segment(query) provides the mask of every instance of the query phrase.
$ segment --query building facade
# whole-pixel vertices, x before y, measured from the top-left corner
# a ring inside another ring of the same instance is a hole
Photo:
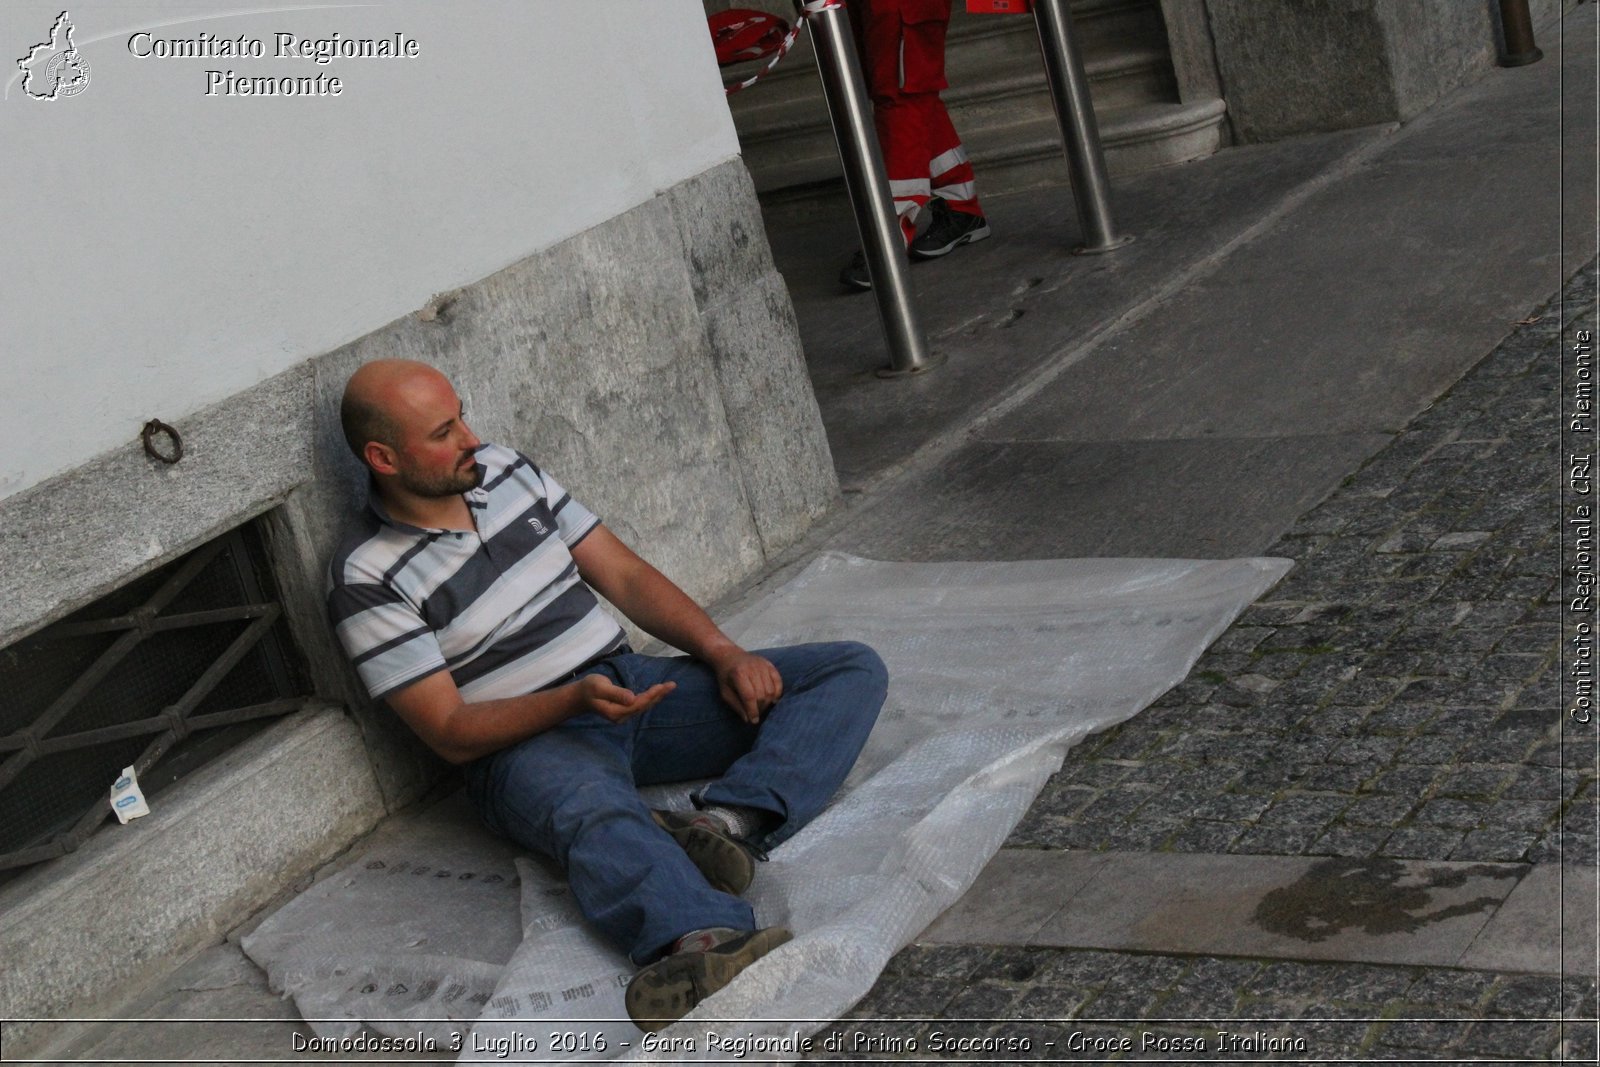
[[[58,778],[49,761],[105,761],[103,749],[53,750],[62,735],[103,727],[105,699],[71,688],[100,667],[56,662],[40,643],[86,609],[244,525],[262,545],[300,677],[299,706],[150,800],[151,816],[64,844],[71,853],[31,867],[0,887],[0,954],[15,962],[0,980],[0,1017],[51,1017],[81,1010],[221,933],[436,781],[442,769],[385,710],[365,701],[323,621],[324,561],[366,486],[338,431],[336,407],[346,376],[364,360],[388,355],[428,360],[454,379],[479,435],[530,452],[622,536],[696,597],[711,599],[753,573],[832,504],[838,490],[785,287],[774,269],[698,3],[596,0],[457,6],[419,2],[217,16],[208,7],[100,1],[61,7],[19,2],[0,12],[0,37],[13,60],[0,113],[8,149],[3,280],[4,415],[18,442],[0,464],[0,642],[21,678],[62,675],[61,693],[17,697],[4,722],[12,790]],[[129,610],[114,625],[157,632],[166,616]],[[166,734],[134,741],[146,762]],[[101,767],[102,799],[123,763]]]

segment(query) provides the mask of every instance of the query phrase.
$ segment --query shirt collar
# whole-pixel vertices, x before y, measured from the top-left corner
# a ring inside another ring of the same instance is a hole
[[[417,536],[437,536],[462,532],[443,528],[429,528],[416,526],[397,519],[389,513],[379,493],[375,479],[369,474],[367,490],[367,508],[379,522],[401,532]],[[469,508],[481,510],[487,505],[488,491],[483,487],[482,478],[486,472],[483,464],[479,461],[480,485],[461,494],[468,503]]]

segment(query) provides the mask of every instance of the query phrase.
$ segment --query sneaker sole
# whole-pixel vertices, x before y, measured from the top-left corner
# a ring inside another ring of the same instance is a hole
[[[704,952],[685,952],[669,956],[641,970],[625,988],[625,1006],[635,1025],[645,1032],[659,1031],[689,1013],[700,1003],[727,985],[752,963],[793,938],[787,929],[774,927],[752,932]]]
[[[991,235],[991,228],[985,223],[983,226],[963,235],[946,245],[936,249],[913,249],[909,252],[915,259],[930,259],[942,257],[962,245],[973,243],[986,239]]]
[[[655,822],[675,840],[714,889],[737,896],[744,893],[752,883],[754,875],[754,861],[746,851],[730,839],[700,827],[692,826],[671,826],[659,812],[651,812]]]

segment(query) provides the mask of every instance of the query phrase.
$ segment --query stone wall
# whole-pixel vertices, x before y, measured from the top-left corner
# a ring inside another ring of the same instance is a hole
[[[373,747],[386,796],[396,800],[412,794],[432,763],[386,710],[370,714],[321,618],[323,563],[349,510],[365,495],[365,475],[346,450],[335,415],[339,396],[353,368],[374,357],[393,356],[426,360],[453,378],[478,435],[528,452],[623,539],[698,599],[712,599],[752,573],[831,505],[839,491],[786,288],[774,268],[747,172],[736,158],[644,204],[465,289],[434,323],[408,316],[307,366],[308,403],[302,436],[314,442],[307,477],[269,521],[277,572],[291,602],[309,606],[290,615],[298,643],[311,659],[318,683],[340,687],[326,694],[355,709]]]
[[[541,0],[531,3],[454,4],[409,0],[357,5],[310,5],[284,0],[242,5],[175,5],[169,0],[76,0],[57,31],[63,5],[16,0],[0,6],[0,34],[18,48],[67,34],[93,78],[69,99],[30,99],[16,61],[8,61],[0,134],[8,159],[27,161],[27,177],[8,186],[0,242],[9,249],[49,248],[48,270],[28,254],[0,257],[0,291],[9,388],[0,391],[0,419],[30,446],[0,455],[0,498],[24,491],[115,448],[151,417],[185,418],[420,307],[435,291],[465,286],[626,211],[740,153],[699,0],[652,0],[645,19],[636,0]],[[224,66],[244,80],[320,74],[341,79],[341,95],[235,98],[207,94],[207,66]],[[327,63],[276,55],[282,34],[309,43],[405,39],[405,58],[353,57],[319,44]],[[206,41],[228,40],[260,55],[207,56]],[[48,48],[28,61],[48,70]]]
[[[1498,4],[1492,0],[1296,0],[1276,3],[1242,0],[1165,0],[1163,7],[1174,41],[1209,42],[1214,49],[1214,63],[1236,138],[1242,142],[1270,141],[1293,135],[1412,119],[1449,91],[1495,66],[1499,28]],[[1573,0],[1533,0],[1530,6],[1536,26],[1548,26]],[[1209,65],[1198,55],[1190,66],[1210,76]]]
[[[344,382],[360,362],[387,355],[434,363],[454,379],[479,436],[529,452],[622,537],[696,597],[713,598],[753,572],[832,504],[838,489],[786,288],[774,268],[745,166],[734,158],[670,189],[647,202],[459,291],[433,322],[410,315],[177,423],[185,444],[184,460],[171,467],[145,456],[137,440],[0,503],[8,536],[0,546],[0,647],[244,521],[269,512],[270,541],[293,628],[322,695],[354,707],[362,702],[322,620],[323,564],[348,514],[365,496],[364,474],[342,443],[335,411]],[[379,762],[396,778],[385,794],[396,800],[414,793],[421,772]],[[382,714],[371,740],[388,751],[391,719]]]
[[[462,289],[433,322],[410,315],[177,423],[185,458],[171,467],[145,456],[137,440],[0,502],[0,646],[10,643],[240,523],[265,514],[269,546],[293,634],[308,659],[317,694],[335,709],[286,719],[250,743],[250,773],[292,780],[295,802],[274,809],[276,851],[264,869],[257,816],[188,802],[189,779],[160,795],[157,809],[206,813],[203,841],[164,817],[162,833],[101,832],[76,853],[37,868],[0,890],[0,914],[28,914],[28,924],[0,924],[0,952],[20,975],[44,968],[51,979],[4,986],[0,1017],[50,1017],[83,1008],[109,989],[175,961],[260,907],[276,889],[328,858],[383,815],[417,798],[443,768],[391,714],[366,702],[323,620],[324,565],[343,525],[365,495],[365,477],[338,432],[337,401],[350,371],[371,357],[398,356],[427,360],[453,377],[479,436],[528,451],[633,546],[697,598],[712,599],[753,573],[832,505],[839,491],[786,288],[773,266],[748,173],[737,157],[662,192],[652,200]],[[52,900],[76,907],[77,896],[52,889],[95,877],[113,861],[121,882],[117,926],[141,931],[136,943],[109,933],[103,945],[62,947],[50,939]],[[164,871],[187,870],[206,882],[207,920],[168,906]],[[340,704],[352,715],[337,747],[320,742]],[[206,788],[228,793],[227,761],[205,768]]]

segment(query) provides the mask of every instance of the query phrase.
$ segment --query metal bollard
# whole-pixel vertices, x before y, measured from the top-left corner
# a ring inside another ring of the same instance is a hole
[[[1499,6],[1503,35],[1504,52],[1499,59],[1499,66],[1513,67],[1531,64],[1540,60],[1543,54],[1535,43],[1528,0],[1500,0]]]
[[[889,190],[886,170],[871,119],[871,107],[847,13],[841,4],[832,4],[813,9],[805,18],[814,49],[847,186],[864,251],[890,359],[889,367],[878,372],[880,377],[894,377],[926,371],[931,365],[926,339],[918,320],[910,286],[905,244]]]
[[[1067,0],[1034,0],[1033,7],[1047,80],[1061,132],[1076,209],[1085,243],[1073,251],[1084,254],[1107,252],[1128,242],[1133,238],[1116,236],[1109,200],[1109,185],[1087,78],[1073,33]]]

